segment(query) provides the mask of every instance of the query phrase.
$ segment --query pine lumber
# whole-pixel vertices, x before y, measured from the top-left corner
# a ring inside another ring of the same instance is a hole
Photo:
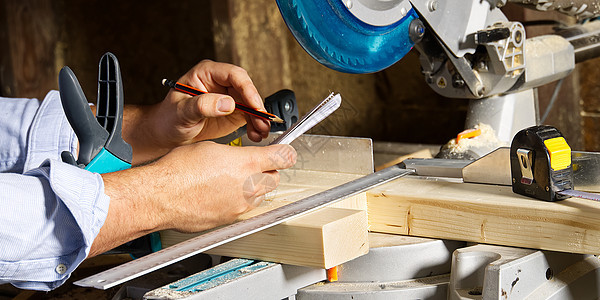
[[[430,150],[428,149],[423,149],[409,154],[400,156],[381,165],[377,166],[376,165],[375,171],[378,171],[383,169],[397,164],[402,162],[407,159],[412,158],[431,158],[433,157]]]
[[[367,192],[367,199],[370,231],[473,242],[587,254],[600,254],[600,203],[584,199],[572,198],[557,202],[545,202],[514,194],[509,186],[500,186],[436,181],[411,178],[402,178]]]
[[[368,220],[366,212],[366,194],[362,193],[339,202],[333,205],[294,219],[262,231],[215,248],[207,252],[211,254],[262,260],[301,266],[321,268],[330,268],[348,261],[367,253],[369,248],[368,237]],[[316,171],[298,170],[291,170],[292,174],[282,174],[282,182],[277,190],[267,195],[267,199],[258,207],[240,216],[239,220],[243,220],[297,200],[304,198],[362,176],[362,175]],[[168,230],[160,232],[163,247],[167,247],[183,241],[199,234],[184,234]]]
[[[295,265],[328,269],[351,260],[368,252],[369,247],[368,238],[368,223],[365,211],[337,208],[326,208],[304,216],[288,221],[282,226],[276,226],[257,233],[250,238],[243,238],[208,251],[207,253],[236,257],[244,257]]]

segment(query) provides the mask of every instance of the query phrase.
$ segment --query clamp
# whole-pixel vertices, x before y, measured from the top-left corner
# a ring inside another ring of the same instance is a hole
[[[71,153],[66,151],[61,154],[63,161],[76,165],[93,172],[102,173],[107,173],[131,168],[132,154],[132,147],[123,140],[121,135],[124,101],[122,82],[119,65],[116,56],[111,53],[107,53],[102,56],[99,65],[98,91],[96,116],[94,116],[89,106],[88,102],[74,73],[68,66],[63,67],[59,74],[59,87],[62,104],[67,118],[79,141],[79,152],[77,162]]]
[[[64,112],[79,141],[79,147],[78,160],[74,159],[73,154],[67,151],[60,153],[63,161],[95,173],[109,173],[131,168],[132,156],[133,156],[132,147],[121,138],[124,103],[122,80],[119,64],[115,55],[109,52],[102,56],[99,65],[98,87],[96,117],[92,112],[77,78],[72,70],[67,66],[63,67],[59,74],[59,89]],[[135,257],[139,257],[157,251],[161,249],[160,236],[156,233],[151,233],[111,250],[106,253],[128,253]]]

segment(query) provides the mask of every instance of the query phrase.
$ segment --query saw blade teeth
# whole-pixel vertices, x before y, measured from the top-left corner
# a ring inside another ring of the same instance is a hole
[[[334,59],[340,62],[342,62],[342,58],[340,54],[338,53],[334,53]]]

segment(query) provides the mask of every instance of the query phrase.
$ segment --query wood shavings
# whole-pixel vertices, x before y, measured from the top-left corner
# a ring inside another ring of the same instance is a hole
[[[462,139],[456,144],[456,139],[452,139],[448,144],[449,148],[453,154],[465,153],[467,151],[473,148],[490,147],[494,147],[505,146],[506,144],[499,140],[494,130],[490,125],[480,123],[475,126],[475,129],[480,129],[481,133],[479,136],[471,138],[466,139]]]

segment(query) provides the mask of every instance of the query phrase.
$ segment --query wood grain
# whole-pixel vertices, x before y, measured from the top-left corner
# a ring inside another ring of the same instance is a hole
[[[577,253],[596,254],[600,252],[600,203],[588,200],[573,198],[557,202],[544,202],[514,194],[509,186],[500,186],[429,181],[411,178],[403,178],[367,192],[370,229],[376,232],[390,233],[521,247]]]

